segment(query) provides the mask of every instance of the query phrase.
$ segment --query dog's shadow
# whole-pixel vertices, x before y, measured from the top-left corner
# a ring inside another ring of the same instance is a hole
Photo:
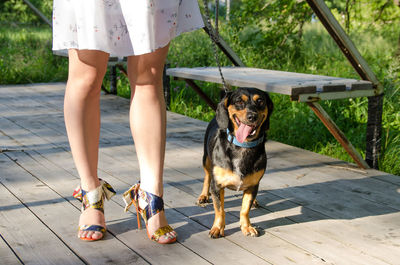
[[[317,221],[330,220],[350,220],[365,217],[377,216],[400,212],[400,196],[397,185],[392,184],[392,175],[382,175],[356,179],[342,179],[306,185],[267,190],[259,190],[257,197],[259,207],[250,209],[250,218],[251,224],[259,228],[260,236],[264,235],[267,230],[271,228]],[[167,218],[171,226],[175,228],[179,235],[179,241],[183,241],[200,232],[206,236],[214,221],[214,210],[211,202],[204,207],[196,206],[193,199],[192,205],[165,209]],[[239,191],[237,194],[225,196],[226,225],[225,236],[229,236],[240,232],[239,218],[242,201],[242,196]],[[111,222],[107,227],[116,235],[137,229],[135,214],[130,214],[129,217]],[[374,189],[374,184],[384,186],[384,188]]]

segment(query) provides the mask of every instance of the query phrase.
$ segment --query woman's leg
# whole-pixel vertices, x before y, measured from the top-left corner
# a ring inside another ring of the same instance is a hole
[[[87,191],[91,191],[100,185],[97,174],[98,156],[98,150],[100,130],[100,100],[101,84],[107,68],[108,54],[100,51],[69,49],[69,72],[64,101],[64,115],[67,132],[73,158],[81,180],[81,188]],[[81,215],[79,225],[100,225],[105,227],[104,215],[99,211],[88,207]],[[100,232],[84,232],[80,231],[78,236],[87,238],[100,239],[102,235]]]
[[[141,188],[146,191],[161,197],[163,196],[163,172],[165,148],[166,128],[166,108],[163,93],[162,77],[165,60],[168,52],[169,45],[151,53],[138,56],[132,56],[128,58],[128,74],[132,90],[131,95],[130,124],[139,163],[141,180]],[[148,226],[150,236],[159,228],[168,225],[164,211],[160,213],[149,219]],[[176,237],[176,232],[171,232],[165,236]],[[167,238],[160,238],[161,243]]]

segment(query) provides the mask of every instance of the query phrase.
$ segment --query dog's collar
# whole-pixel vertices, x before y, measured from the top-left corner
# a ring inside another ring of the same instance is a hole
[[[227,129],[227,140],[231,143],[232,143],[237,146],[245,148],[251,148],[255,147],[260,144],[263,143],[264,139],[264,136],[254,141],[249,142],[245,142],[241,143],[237,140],[235,136],[230,133],[229,129]]]

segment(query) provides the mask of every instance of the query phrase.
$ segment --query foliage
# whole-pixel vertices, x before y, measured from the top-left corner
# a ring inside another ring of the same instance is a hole
[[[281,1],[259,1],[243,0],[232,2],[231,21],[225,21],[221,18],[220,33],[247,66],[288,71],[354,78],[358,78],[357,74],[350,65],[330,37],[318,22],[311,22],[311,12],[304,1],[287,0]],[[395,56],[400,30],[397,26],[399,21],[399,8],[393,5],[390,0],[364,1],[325,1],[330,5],[339,21],[345,26],[346,3],[348,6],[349,25],[348,34],[385,87],[385,95],[383,121],[382,155],[379,164],[381,170],[400,175],[400,90],[400,61]],[[31,15],[29,10],[23,11],[23,7],[17,5],[21,0],[8,0],[0,4],[0,43],[5,44],[0,46],[0,84],[35,82],[65,81],[67,77],[67,59],[52,56],[51,47],[51,30],[47,27],[34,27],[17,23],[4,23],[4,17],[10,19],[14,14],[4,13],[5,8],[11,9],[11,3],[15,3],[14,8],[19,10],[17,22],[30,22],[37,25],[40,20],[24,18],[24,12]],[[269,134],[271,139],[348,161],[352,160],[306,105],[292,102],[285,95],[271,94],[275,107]],[[360,152],[364,155],[367,114],[367,99],[362,98],[321,102],[323,106]],[[168,59],[171,67],[215,66],[210,40],[204,32],[200,31],[181,35],[172,42]],[[189,116],[208,121],[213,117],[214,113],[196,94],[181,81],[171,81],[172,96],[170,110]],[[215,101],[219,100],[219,88],[216,84],[198,82],[202,89]],[[118,95],[129,97],[129,83],[123,75],[118,76]],[[223,65],[231,65],[221,52],[220,57]],[[51,12],[46,11],[46,5],[39,7],[49,18]],[[35,1],[37,6],[51,1]],[[108,82],[106,75],[106,87]]]
[[[0,26],[0,59],[0,84],[18,84],[23,83],[46,82],[62,81],[66,79],[67,73],[67,59],[54,56],[51,50],[51,29],[47,26],[37,27],[25,25],[18,26],[14,25]]]
[[[377,0],[373,1],[365,0],[349,1],[351,0],[341,1],[326,1],[328,6],[336,16],[336,18],[344,24],[347,31],[348,32],[356,30],[360,31],[369,30],[374,30],[379,31],[386,30],[398,25],[400,21],[400,9],[398,5],[397,7],[394,0]]]
[[[28,23],[37,25],[43,23],[30,9],[22,0],[6,0],[1,2],[0,3],[0,22],[7,22],[12,21],[16,23]],[[52,10],[52,0],[30,0],[31,3],[44,14],[47,18],[51,18]]]
[[[234,2],[232,9],[231,18],[229,25],[231,29],[230,36],[236,36],[233,42],[240,42],[242,47],[247,47],[256,48],[266,54],[274,54],[274,57],[283,59],[286,55],[287,49],[294,49],[296,52],[300,44],[303,31],[303,27],[305,22],[311,19],[312,12],[305,1],[283,0],[284,1],[274,0],[265,0],[261,1],[245,0]]]

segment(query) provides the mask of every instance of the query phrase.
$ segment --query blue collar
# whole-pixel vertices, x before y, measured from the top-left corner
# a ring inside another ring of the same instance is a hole
[[[241,143],[237,140],[235,136],[233,136],[230,132],[228,128],[227,130],[227,140],[235,145],[239,147],[246,148],[251,148],[255,147],[260,144],[263,143],[264,139],[264,136],[254,141],[249,142],[245,142]]]

